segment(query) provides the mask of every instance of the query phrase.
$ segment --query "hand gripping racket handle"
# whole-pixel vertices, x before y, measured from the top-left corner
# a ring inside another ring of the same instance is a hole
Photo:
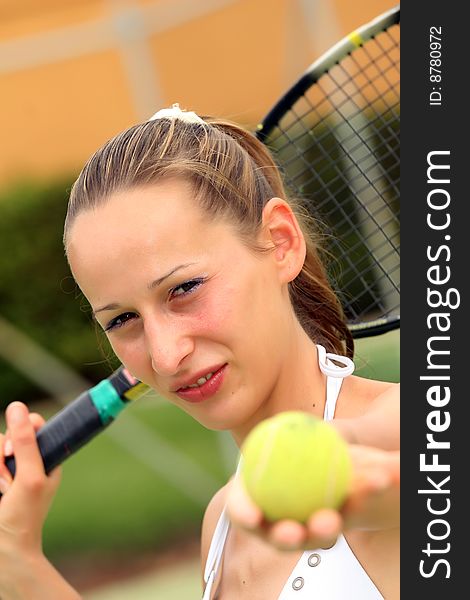
[[[49,472],[84,445],[113,422],[117,415],[128,405],[128,401],[136,396],[137,387],[145,387],[140,382],[130,375],[124,367],[120,367],[112,375],[78,397],[46,422],[37,434],[37,441],[44,464],[45,472]],[[14,478],[16,471],[16,465],[14,456],[10,456],[5,459],[6,466]]]

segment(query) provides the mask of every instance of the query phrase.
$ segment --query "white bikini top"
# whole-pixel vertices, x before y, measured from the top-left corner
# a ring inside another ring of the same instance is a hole
[[[332,600],[383,600],[383,597],[355,556],[343,535],[339,535],[336,544],[327,550],[322,549],[308,550],[303,553],[284,586],[278,600],[305,600],[314,598]],[[355,367],[353,361],[348,358],[327,352],[323,346],[317,345],[319,365],[320,370],[327,376],[326,389],[326,400],[323,418],[327,421],[334,418],[336,404],[344,377],[351,375]],[[230,525],[225,508],[220,516],[212,538],[204,573],[205,588],[203,600],[210,600],[213,586],[219,570]],[[333,361],[343,364],[342,368]]]

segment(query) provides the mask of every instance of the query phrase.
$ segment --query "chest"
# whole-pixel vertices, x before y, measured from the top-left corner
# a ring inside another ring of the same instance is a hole
[[[277,550],[261,540],[238,530],[231,530],[229,534],[225,548],[223,565],[221,571],[221,580],[215,600],[278,600],[286,581],[299,560],[303,552],[284,552]]]
[[[284,552],[276,550],[261,540],[238,530],[232,530],[228,538],[225,551],[223,567],[220,571],[221,579],[215,600],[308,600],[328,598],[350,598],[356,600],[380,600],[384,598],[375,585],[387,593],[385,598],[397,598],[395,568],[399,558],[393,550],[397,543],[386,543],[374,541],[376,536],[352,536],[348,541],[342,536],[334,547],[328,550],[314,550],[305,552]],[[389,565],[385,572],[379,567],[384,564]]]

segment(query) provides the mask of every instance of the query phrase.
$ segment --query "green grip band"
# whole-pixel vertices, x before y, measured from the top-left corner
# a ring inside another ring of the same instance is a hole
[[[106,380],[103,380],[89,391],[92,401],[97,409],[103,424],[107,424],[112,420],[125,408],[126,404],[120,397],[116,390],[110,382]]]

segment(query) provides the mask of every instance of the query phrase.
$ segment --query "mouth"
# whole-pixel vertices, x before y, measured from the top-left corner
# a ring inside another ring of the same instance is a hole
[[[225,364],[220,367],[205,374],[200,376],[195,382],[188,385],[182,386],[175,390],[176,395],[185,400],[191,402],[200,402],[209,398],[216,394],[222,385],[228,365]]]

